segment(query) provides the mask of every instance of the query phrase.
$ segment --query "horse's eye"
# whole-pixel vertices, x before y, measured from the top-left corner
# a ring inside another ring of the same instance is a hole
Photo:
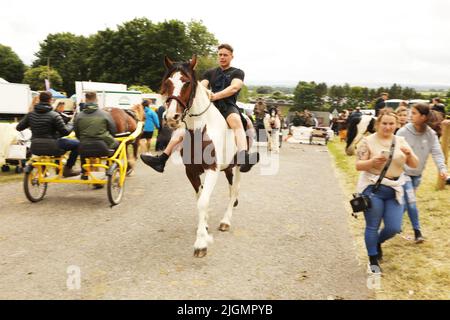
[[[190,81],[186,81],[188,82],[185,82],[183,86],[186,87],[190,84]]]

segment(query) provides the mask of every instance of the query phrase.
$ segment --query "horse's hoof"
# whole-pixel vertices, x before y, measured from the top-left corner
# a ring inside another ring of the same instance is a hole
[[[239,202],[238,203],[238,199],[236,199],[236,201],[234,203],[233,207],[237,207]]]
[[[218,229],[219,231],[226,232],[230,230],[230,226],[228,224],[222,223],[221,223]]]
[[[206,256],[207,254],[207,248],[202,248],[204,249],[195,249],[194,252],[194,257],[198,258],[202,258]]]

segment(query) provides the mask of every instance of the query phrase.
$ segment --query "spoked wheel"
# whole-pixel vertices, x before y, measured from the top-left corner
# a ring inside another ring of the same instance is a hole
[[[115,166],[108,177],[107,190],[108,198],[111,204],[113,205],[117,205],[120,203],[123,196],[125,183],[121,187],[120,184],[121,177],[120,168],[116,166]]]
[[[38,168],[34,167],[30,168],[27,168],[26,172],[24,176],[24,191],[26,196],[29,201],[33,202],[37,202],[41,201],[44,197],[46,193],[48,184],[39,182],[39,173]]]

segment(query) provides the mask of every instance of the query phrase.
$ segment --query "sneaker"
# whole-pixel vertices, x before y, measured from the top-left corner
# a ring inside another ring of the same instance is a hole
[[[250,154],[249,155],[248,151],[244,151],[244,158],[245,163],[240,165],[240,172],[244,172],[243,173],[250,171],[253,166],[260,161],[260,156],[258,152],[257,152]],[[239,156],[238,159],[239,159],[243,156]],[[256,161],[253,160],[256,158]]]
[[[416,230],[415,228],[414,232],[415,236],[415,243],[418,244],[423,243],[425,239],[423,237],[420,230]]]
[[[163,153],[162,155],[158,156],[154,156],[143,154],[140,155],[141,160],[147,165],[154,169],[155,170],[160,173],[164,172],[164,169],[166,161],[165,158],[168,156]]]
[[[379,264],[377,256],[369,256],[368,271],[368,273],[373,274],[381,274],[382,272],[381,268]]]
[[[383,259],[383,254],[382,252],[381,243],[378,243],[377,248],[378,253],[377,258],[380,261],[384,260]]]
[[[72,177],[80,175],[81,172],[79,171],[73,170],[73,169],[68,167],[64,167],[63,170],[63,177]]]

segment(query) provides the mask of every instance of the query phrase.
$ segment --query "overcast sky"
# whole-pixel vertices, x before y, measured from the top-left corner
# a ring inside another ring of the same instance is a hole
[[[389,83],[436,85],[450,85],[450,0],[327,0],[301,1],[285,0],[257,1],[233,0],[220,1],[204,0],[188,0],[151,1],[147,0],[107,1],[79,0],[75,1],[57,0],[38,1],[2,0],[0,4],[0,43],[9,46],[28,64],[32,62],[41,42],[49,33],[66,32],[82,35],[92,34],[107,27],[114,28],[119,24],[137,17],[146,17],[155,22],[176,19],[187,22],[192,19],[201,20],[219,41],[232,44],[236,50],[233,65],[245,70],[247,84],[274,83],[294,84],[301,80],[332,83],[368,84]]]

